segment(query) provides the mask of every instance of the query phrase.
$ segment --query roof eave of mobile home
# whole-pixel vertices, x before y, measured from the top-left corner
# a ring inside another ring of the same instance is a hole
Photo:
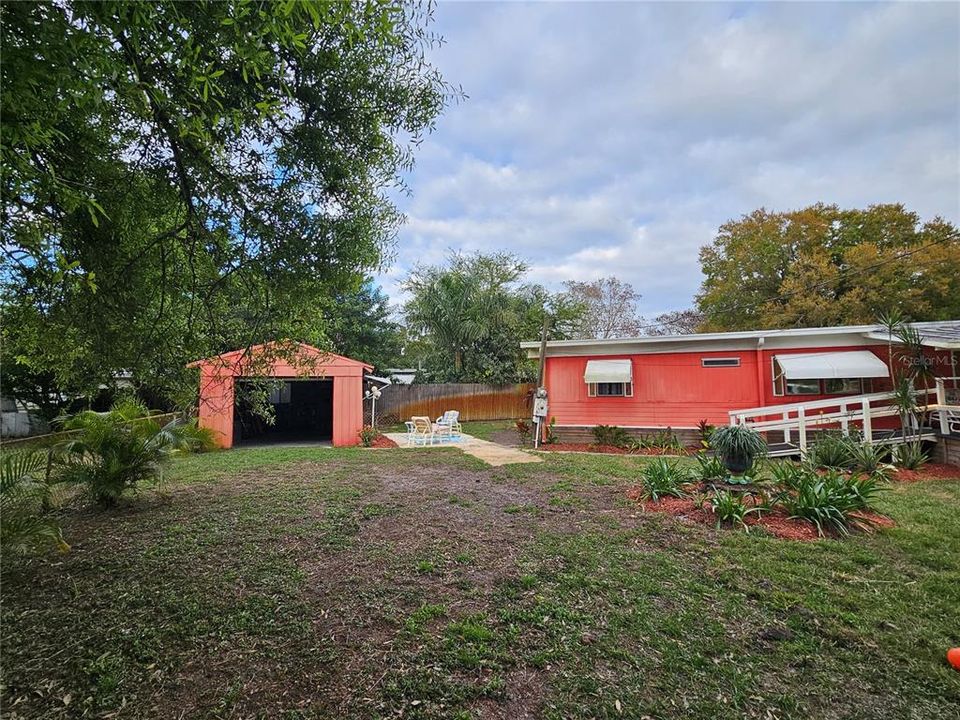
[[[606,355],[620,355],[671,352],[705,352],[754,349],[762,339],[767,349],[863,345],[887,342],[887,330],[876,324],[868,325],[760,330],[608,339],[552,340],[547,343],[547,356]],[[927,346],[945,349],[960,349],[960,320],[912,323],[924,337]],[[539,357],[539,341],[530,340],[519,343],[530,359]]]

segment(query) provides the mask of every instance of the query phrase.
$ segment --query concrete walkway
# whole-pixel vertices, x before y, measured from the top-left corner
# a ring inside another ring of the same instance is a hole
[[[398,444],[401,448],[414,447],[419,450],[427,450],[431,448],[452,447],[457,448],[468,454],[477,458],[492,466],[521,463],[535,463],[542,462],[542,458],[519,449],[504,446],[493,442],[482,440],[466,434],[462,434],[461,439],[456,442],[445,441],[430,445],[422,445],[412,446],[408,444],[406,433],[384,433],[384,435]]]

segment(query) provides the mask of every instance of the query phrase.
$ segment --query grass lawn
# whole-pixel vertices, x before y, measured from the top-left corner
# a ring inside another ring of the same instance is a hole
[[[645,457],[547,455],[543,463],[490,468],[454,449],[388,450],[287,448],[237,450],[178,459],[168,470],[164,488],[142,492],[115,510],[76,509],[62,518],[71,553],[26,561],[4,559],[2,576],[3,710],[5,717],[232,718],[527,718],[955,718],[960,712],[960,675],[943,661],[947,647],[960,645],[960,480],[901,484],[887,492],[881,505],[898,527],[841,541],[798,543],[693,525],[669,516],[642,512],[623,497]]]

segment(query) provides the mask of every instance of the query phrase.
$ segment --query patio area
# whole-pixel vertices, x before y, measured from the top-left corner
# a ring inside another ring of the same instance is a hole
[[[462,432],[455,438],[449,438],[426,444],[414,444],[407,433],[397,432],[383,433],[388,438],[392,440],[401,448],[413,448],[425,450],[452,447],[462,450],[466,454],[473,456],[492,466],[499,466],[511,464],[542,462],[542,458],[525,451],[478,438]]]

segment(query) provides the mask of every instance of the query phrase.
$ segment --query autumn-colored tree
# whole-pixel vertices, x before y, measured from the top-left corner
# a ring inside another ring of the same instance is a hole
[[[705,315],[704,330],[735,330],[872,323],[878,315],[896,310],[908,321],[960,318],[960,230],[938,217],[922,224],[918,215],[897,204],[871,206],[862,210],[842,210],[834,205],[818,204],[798,211],[777,213],[763,209],[724,224],[713,243],[701,249],[700,260],[705,279],[697,298],[697,307]]]
[[[575,281],[564,282],[568,294],[573,300],[583,305],[586,311],[576,334],[577,338],[590,339],[596,338],[603,339],[639,336],[645,322],[638,312],[638,306],[641,296],[630,283],[625,282],[614,276],[610,276],[589,282]]]

